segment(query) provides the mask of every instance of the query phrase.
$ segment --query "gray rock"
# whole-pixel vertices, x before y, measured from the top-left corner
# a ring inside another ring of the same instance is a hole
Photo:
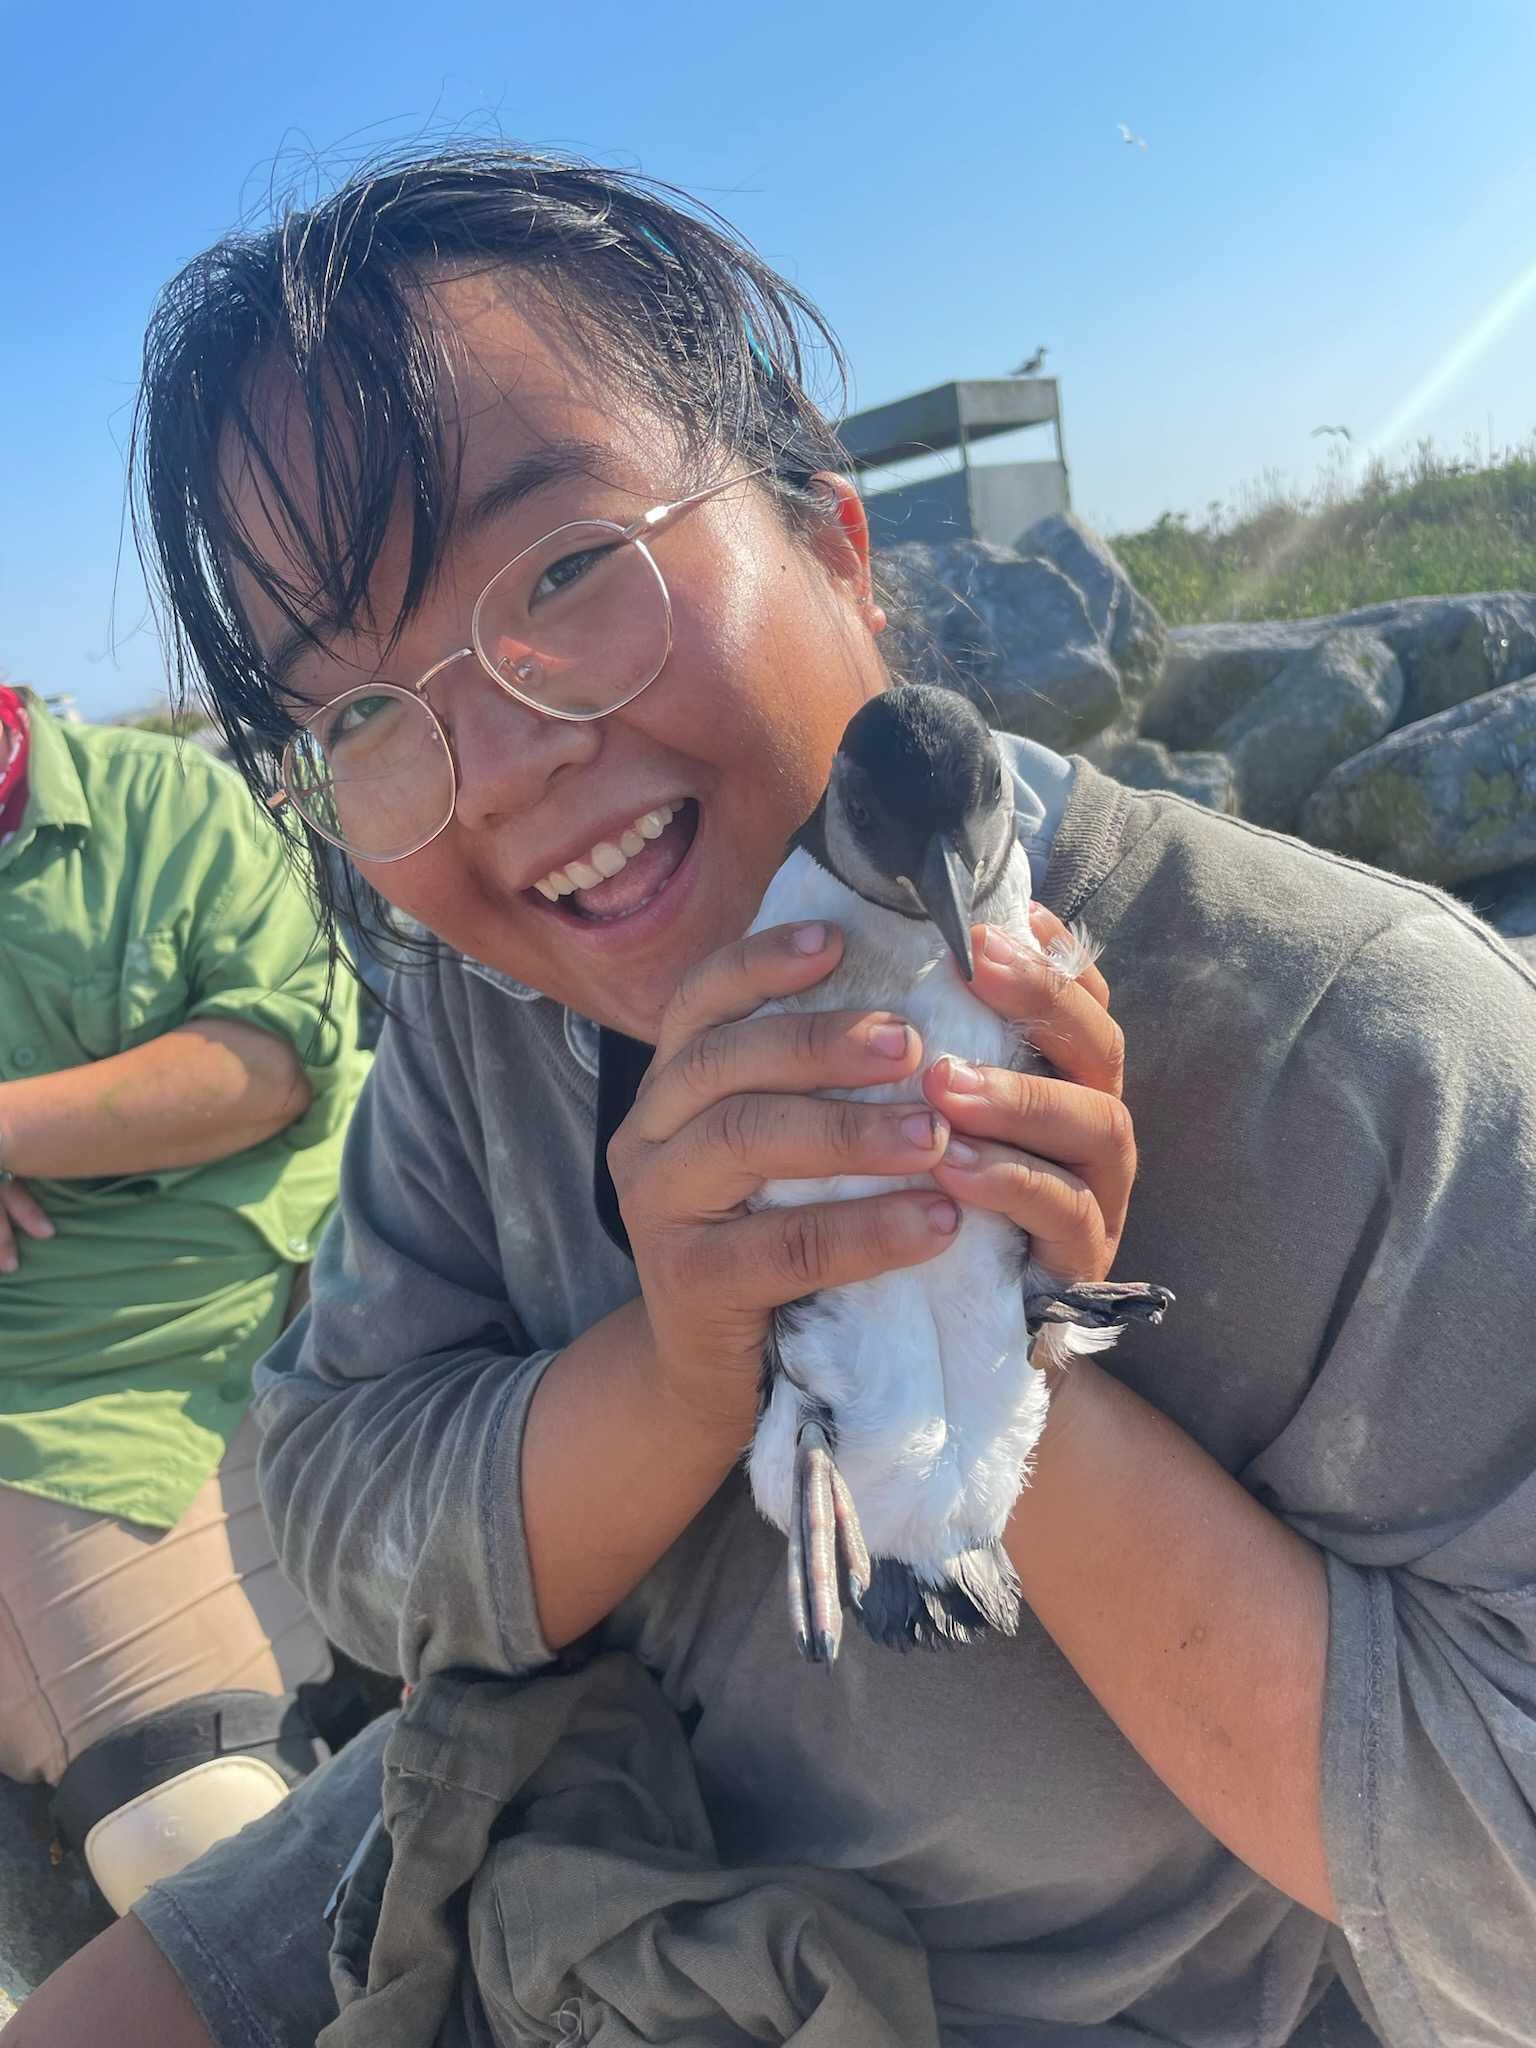
[[[1019,556],[1047,560],[1074,584],[1084,601],[1089,620],[1101,645],[1107,649],[1120,677],[1122,693],[1128,704],[1141,705],[1161,679],[1166,661],[1169,634],[1158,612],[1136,588],[1105,541],[1070,514],[1059,514],[1035,523],[1013,544]]]
[[[1396,600],[1329,617],[1296,621],[1222,623],[1172,629],[1164,677],[1145,704],[1141,731],[1174,747],[1202,747],[1294,657],[1339,630],[1359,627],[1375,633],[1396,655],[1406,680],[1400,722],[1413,723],[1536,671],[1536,594],[1515,592]]]
[[[1147,737],[1179,750],[1209,747],[1218,731],[1273,680],[1291,661],[1333,630],[1329,620],[1218,623],[1172,629],[1170,633],[1165,674],[1142,708],[1141,731]]]
[[[1536,675],[1495,690],[1402,729],[1332,771],[1304,806],[1299,824],[1304,837],[1360,859],[1422,879],[1453,885],[1536,859]]]
[[[1477,913],[1494,927],[1515,954],[1536,972],[1536,863],[1493,876],[1465,888],[1463,892]]]
[[[1125,712],[1118,670],[1092,624],[1083,595],[1071,580],[1043,558],[1024,559],[992,544],[965,539],[935,547],[909,542],[883,552],[880,565],[916,619],[916,631],[900,621],[894,651],[900,672],[911,679],[944,682],[970,696],[992,722],[1061,750],[1071,749]]]
[[[1128,744],[1138,739],[1137,721],[1134,713],[1125,713],[1111,724],[1081,743],[1077,751],[1093,765],[1110,773],[1110,763]]]
[[[1258,824],[1282,831],[1292,831],[1304,800],[1332,769],[1386,735],[1397,721],[1405,688],[1402,670],[1386,642],[1358,626],[1334,632],[1291,659],[1276,677],[1219,729],[1213,743],[1231,759],[1241,814]]]
[[[1219,812],[1231,814],[1237,810],[1237,789],[1231,762],[1220,752],[1172,753],[1158,742],[1133,738],[1112,749],[1100,763],[1106,773],[1127,786],[1141,790],[1164,791],[1188,798]]]
[[[1398,656],[1407,684],[1401,718],[1404,724],[1415,723],[1536,672],[1536,595],[1519,592],[1401,600],[1348,615],[1349,622],[1372,627]]]
[[[1474,910],[1507,938],[1528,938],[1536,941],[1536,864],[1530,864],[1482,879],[1461,892]]]

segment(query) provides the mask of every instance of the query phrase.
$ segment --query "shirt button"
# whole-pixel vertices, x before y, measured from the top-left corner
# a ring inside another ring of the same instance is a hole
[[[37,1053],[32,1047],[25,1045],[13,1047],[12,1062],[15,1069],[22,1072],[30,1071],[37,1064]]]

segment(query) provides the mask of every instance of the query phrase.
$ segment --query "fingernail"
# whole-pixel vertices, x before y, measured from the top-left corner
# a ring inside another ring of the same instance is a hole
[[[962,1060],[947,1056],[943,1063],[944,1071],[941,1077],[943,1084],[953,1092],[965,1094],[981,1092],[982,1086],[982,1077],[979,1070]]]
[[[944,1155],[944,1163],[967,1167],[975,1165],[979,1158],[979,1153],[974,1147],[962,1140],[951,1136]]]
[[[954,1234],[959,1225],[959,1211],[955,1204],[947,1201],[934,1201],[927,1206],[927,1213],[930,1226],[936,1234],[948,1236]]]
[[[792,947],[798,953],[808,956],[817,954],[826,949],[828,935],[826,923],[815,922],[797,926],[792,933]]]
[[[868,1042],[872,1050],[884,1056],[896,1059],[904,1058],[908,1052],[909,1038],[908,1027],[903,1024],[886,1023],[871,1027],[868,1034]]]
[[[1022,949],[1006,934],[997,928],[988,926],[986,930],[982,949],[985,957],[998,964],[1015,964],[1022,956]]]
[[[931,1113],[913,1113],[901,1119],[900,1130],[908,1143],[925,1150],[930,1150],[942,1143],[947,1127],[943,1119]]]

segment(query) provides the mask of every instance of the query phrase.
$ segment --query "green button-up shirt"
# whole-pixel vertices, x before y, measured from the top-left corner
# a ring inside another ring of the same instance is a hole
[[[202,1166],[103,1179],[30,1182],[57,1229],[52,1240],[21,1239],[19,1272],[0,1276],[0,1482],[158,1527],[175,1524],[219,1457],[248,1405],[251,1366],[279,1329],[295,1265],[307,1261],[335,1195],[343,1134],[368,1062],[356,1049],[355,990],[339,976],[326,1014],[327,965],[305,894],[239,778],[197,748],[133,729],[62,725],[30,697],[29,799],[20,829],[0,850],[0,1083],[22,1081],[129,1050],[196,1018],[252,1023],[291,1043],[302,1060],[314,1097],[301,1119],[269,1141]]]

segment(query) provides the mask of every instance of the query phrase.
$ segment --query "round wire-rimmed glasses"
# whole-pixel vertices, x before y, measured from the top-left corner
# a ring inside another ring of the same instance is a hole
[[[671,595],[647,542],[676,516],[733,486],[769,473],[764,467],[651,508],[626,525],[600,518],[566,522],[518,553],[486,583],[471,612],[470,643],[439,660],[409,687],[378,679],[344,692],[308,715],[283,749],[280,790],[269,801],[274,809],[290,802],[307,825],[346,854],[372,862],[394,862],[421,850],[447,827],[456,806],[459,778],[449,734],[425,692],[453,664],[471,659],[511,697],[546,717],[583,724],[609,715],[636,699],[662,671],[672,648]]]

